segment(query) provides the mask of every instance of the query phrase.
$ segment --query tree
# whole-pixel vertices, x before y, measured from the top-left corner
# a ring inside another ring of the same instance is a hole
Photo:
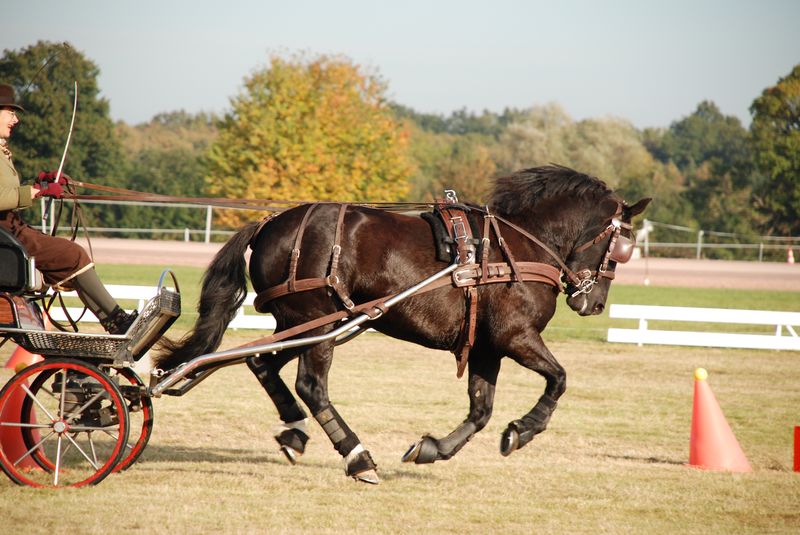
[[[78,86],[78,106],[74,129],[64,171],[75,178],[85,181],[106,180],[116,175],[123,165],[121,151],[109,113],[109,103],[99,96],[100,90],[97,83],[99,68],[67,43],[40,42],[19,51],[5,50],[0,63],[0,79],[14,87],[25,109],[11,142],[17,168],[21,177],[31,178],[41,170],[55,170],[58,166],[64,149],[73,109],[74,93],[74,81]]]
[[[800,63],[788,75],[780,79],[776,85],[765,89],[759,97],[755,99],[750,108],[753,119],[751,127],[754,149],[754,160],[760,171],[764,173],[765,179],[756,186],[756,194],[759,210],[767,217],[766,231],[773,233],[796,236],[800,234]]]
[[[407,134],[396,121],[384,98],[385,86],[376,76],[362,73],[361,69],[346,58],[321,56],[312,59],[272,57],[268,68],[256,72],[245,81],[245,91],[232,100],[233,109],[219,124],[219,137],[210,149],[210,167],[207,179],[208,191],[217,196],[283,199],[362,201],[398,200],[404,197],[413,168],[408,155]],[[220,218],[224,223],[237,224],[241,213],[226,213]]]
[[[136,159],[131,162],[131,169],[128,175],[128,188],[138,191],[182,197],[203,197],[205,168],[201,155],[184,148],[163,149],[146,149],[138,153]],[[130,206],[125,208],[126,222],[129,227],[178,228],[186,228],[201,229],[205,223],[205,212],[200,209],[193,209],[165,207]]]
[[[646,135],[653,154],[664,163],[673,162],[683,175],[686,189],[682,194],[692,207],[695,219],[702,229],[749,235],[755,235],[760,220],[751,206],[752,159],[749,135],[736,116],[724,116],[712,101],[702,101],[692,114],[674,122],[657,137],[652,131]]]
[[[135,159],[142,150],[168,150],[179,149],[204,154],[216,139],[217,133],[216,125],[220,119],[213,114],[203,112],[192,114],[180,109],[180,111],[161,113],[156,115],[148,122],[132,126],[120,121],[115,124],[117,133],[127,157]]]
[[[716,177],[731,173],[738,186],[746,186],[750,177],[751,161],[748,133],[736,116],[724,116],[712,101],[702,101],[691,115],[673,123],[660,141],[660,154],[663,162],[671,160],[682,170],[705,163],[711,167],[711,171]]]
[[[498,165],[502,172],[511,172],[518,169],[551,163],[565,165],[601,178],[613,188],[626,179],[647,179],[654,171],[654,160],[644,146],[636,129],[626,121],[612,118],[587,120],[575,122],[556,103],[542,107],[533,107],[524,119],[510,125],[501,137],[501,151],[498,157]]]

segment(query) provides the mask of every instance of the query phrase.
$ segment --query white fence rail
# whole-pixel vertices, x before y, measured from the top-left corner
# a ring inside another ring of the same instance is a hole
[[[247,311],[252,307],[255,296],[255,292],[249,292],[242,307],[238,311],[235,317],[228,327],[230,329],[258,329],[273,330],[276,326],[275,318],[270,315],[260,314]],[[158,288],[154,286],[122,285],[105,285],[109,292],[115,299],[121,302],[121,306],[127,310],[131,309],[132,305],[125,306],[125,302],[136,302],[135,308],[141,311],[149,300],[157,294]],[[67,320],[65,313],[59,305],[55,304],[50,308],[50,315],[54,320],[62,322]],[[67,307],[67,312],[72,318],[77,319],[83,311],[83,307]],[[98,322],[96,316],[87,310],[80,320],[82,322]],[[77,297],[76,292],[61,292],[64,297]]]
[[[611,304],[609,312],[611,318],[640,320],[638,329],[608,328],[607,340],[611,342],[672,345],[759,349],[800,350],[800,340],[795,329],[800,325],[800,312],[793,312],[708,308],[676,307],[641,305]],[[649,328],[648,321],[671,321],[776,326],[774,335],[701,331],[655,330]],[[784,329],[788,335],[783,335]]]

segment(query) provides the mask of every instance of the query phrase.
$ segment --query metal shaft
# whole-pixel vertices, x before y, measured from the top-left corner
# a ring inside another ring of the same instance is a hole
[[[232,360],[264,353],[273,353],[292,348],[316,344],[333,339],[355,327],[373,319],[368,315],[363,313],[348,322],[323,335],[288,340],[206,354],[196,357],[190,361],[179,366],[176,370],[154,386],[150,392],[152,396],[157,397],[198,368],[214,364],[223,364]],[[457,262],[398,294],[388,299],[384,304],[387,309],[414,294],[419,290],[438,279],[448,275],[458,268],[459,264]]]

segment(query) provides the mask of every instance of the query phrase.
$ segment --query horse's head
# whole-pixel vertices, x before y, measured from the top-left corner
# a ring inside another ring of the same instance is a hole
[[[630,260],[635,246],[635,238],[632,225],[632,218],[643,212],[651,199],[645,198],[630,206],[613,196],[609,196],[590,210],[590,221],[582,231],[573,250],[566,258],[566,264],[570,271],[565,274],[567,304],[581,316],[594,315],[603,313],[611,282],[614,278],[616,265]]]
[[[515,219],[530,232],[529,236],[538,235],[547,245],[534,238],[547,252],[562,270],[566,284],[567,304],[581,315],[599,314],[603,311],[616,264],[630,259],[635,245],[631,222],[633,217],[643,212],[651,199],[643,199],[631,206],[622,201],[602,180],[560,165],[548,165],[523,170],[496,179],[489,205],[494,212],[502,216]]]

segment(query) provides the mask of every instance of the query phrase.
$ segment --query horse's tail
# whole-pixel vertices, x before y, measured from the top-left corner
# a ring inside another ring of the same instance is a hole
[[[204,274],[198,308],[199,315],[192,329],[184,337],[177,341],[165,338],[160,341],[159,348],[164,351],[153,359],[157,367],[167,370],[171,369],[198,356],[212,352],[220,345],[225,330],[246,298],[247,290],[246,265],[244,254],[251,240],[259,227],[259,222],[254,222],[241,229],[218,252]]]

